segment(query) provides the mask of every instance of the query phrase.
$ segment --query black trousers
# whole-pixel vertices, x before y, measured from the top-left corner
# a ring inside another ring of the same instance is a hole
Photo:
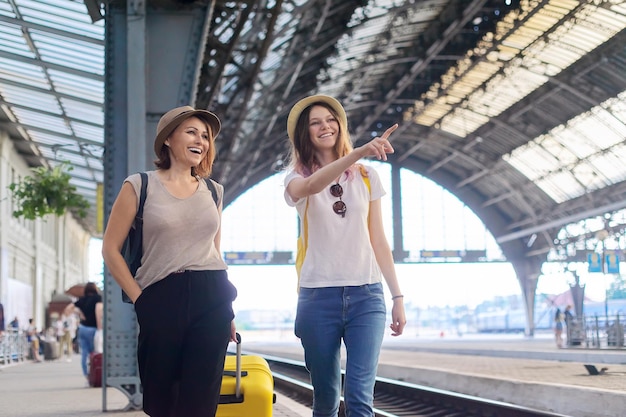
[[[231,322],[234,317],[232,303],[237,293],[235,287],[229,282],[226,271],[186,271],[173,274],[146,288],[134,305],[140,327],[137,352],[140,377],[143,389],[143,408],[145,413],[153,417],[214,417],[218,404],[225,356],[230,337]]]

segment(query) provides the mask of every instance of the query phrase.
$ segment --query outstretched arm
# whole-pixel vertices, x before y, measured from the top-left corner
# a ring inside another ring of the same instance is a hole
[[[291,181],[286,189],[288,193],[294,201],[320,192],[351,166],[362,158],[367,157],[375,157],[380,160],[387,160],[387,154],[394,153],[394,149],[389,141],[389,137],[394,130],[399,126],[396,124],[387,129],[382,136],[374,138],[366,144],[355,149],[347,155],[328,164],[318,170],[307,178],[296,178]]]

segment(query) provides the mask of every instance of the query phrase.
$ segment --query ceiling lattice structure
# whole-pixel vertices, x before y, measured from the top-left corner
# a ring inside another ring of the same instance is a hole
[[[202,1],[215,6],[198,87],[197,106],[215,111],[223,122],[214,177],[226,186],[226,204],[262,180],[285,167],[287,157],[286,116],[295,101],[314,92],[334,95],[345,104],[352,136],[358,146],[397,122],[401,126],[392,136],[396,152],[391,162],[426,176],[448,189],[478,214],[503,247],[528,256],[545,256],[557,243],[557,232],[565,225],[626,207],[626,2],[618,0],[344,0]],[[103,22],[91,22],[84,3],[70,0],[0,0],[0,120],[28,162],[34,166],[68,160],[76,167],[72,174],[78,189],[94,202],[96,183],[102,181],[103,125]],[[178,2],[158,1],[161,8]]]

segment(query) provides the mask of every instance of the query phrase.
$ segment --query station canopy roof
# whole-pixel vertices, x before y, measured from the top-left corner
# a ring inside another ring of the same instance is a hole
[[[351,135],[357,146],[378,135],[395,122],[401,125],[391,138],[396,151],[391,162],[432,179],[460,198],[483,220],[501,245],[524,243],[541,255],[569,237],[556,234],[564,225],[626,208],[626,2],[618,0],[573,1],[569,0],[356,0],[344,1],[316,0],[252,1],[215,1],[210,32],[200,76],[196,106],[217,112],[223,122],[214,177],[225,185],[227,204],[258,182],[284,168],[287,160],[286,116],[292,105],[302,97],[319,92],[337,97],[346,107]],[[70,0],[1,0],[0,9],[0,122],[31,167],[71,161],[73,182],[95,209],[96,184],[103,182],[104,96],[104,21],[92,21],[84,3]],[[96,215],[92,212],[85,224],[92,231]],[[181,5],[161,0],[160,7]]]

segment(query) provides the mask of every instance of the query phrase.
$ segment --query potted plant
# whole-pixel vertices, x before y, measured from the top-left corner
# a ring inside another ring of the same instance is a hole
[[[32,168],[33,175],[26,176],[19,182],[10,184],[9,189],[18,208],[13,213],[13,217],[23,217],[30,220],[50,214],[62,215],[69,209],[82,218],[86,217],[89,203],[84,197],[76,192],[76,187],[70,184],[71,177],[68,172],[74,168],[68,162],[64,162],[51,169],[47,167]]]

